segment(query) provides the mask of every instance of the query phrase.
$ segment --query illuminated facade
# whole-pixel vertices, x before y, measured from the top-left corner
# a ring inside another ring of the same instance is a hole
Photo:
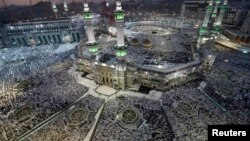
[[[73,42],[80,42],[82,38],[83,40],[84,34],[84,28],[75,26],[71,20],[72,19],[56,19],[58,20],[46,21],[40,21],[28,22],[11,24],[7,24],[1,29],[1,33],[3,34],[6,47],[12,47],[31,46],[36,46],[50,44],[61,44]]]
[[[210,0],[209,3],[209,4],[206,8],[206,14],[202,25],[199,30],[199,34],[197,46],[198,48],[208,40],[213,40],[217,38],[221,33],[223,29],[222,28],[222,22],[225,15],[225,13],[229,8],[227,4],[227,0],[224,0],[223,4],[221,0]]]
[[[102,45],[95,42],[90,42],[94,39],[93,35],[92,26],[87,24],[89,20],[91,22],[91,12],[90,12],[87,4],[85,4],[84,17],[87,25],[86,28],[87,33],[88,41],[87,43],[83,43],[76,47],[76,63],[78,71],[83,72],[83,76],[90,75],[90,79],[93,79],[97,84],[106,85],[112,87],[116,89],[127,89],[137,91],[142,87],[144,87],[161,90],[166,90],[170,88],[194,80],[199,79],[203,76],[200,72],[201,68],[202,69],[201,65],[203,64],[199,56],[194,51],[193,58],[189,62],[182,64],[178,64],[172,67],[165,67],[161,65],[157,65],[156,68],[148,67],[128,61],[128,49],[132,47],[125,44],[124,39],[124,17],[125,15],[120,2],[116,2],[116,7],[115,14],[117,32],[116,45],[108,47],[108,51],[102,47]],[[151,48],[145,48],[145,50],[149,50]]]

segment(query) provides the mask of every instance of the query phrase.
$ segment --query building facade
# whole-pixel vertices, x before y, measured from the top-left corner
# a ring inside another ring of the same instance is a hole
[[[85,35],[84,26],[79,27],[74,24],[71,19],[56,19],[58,20],[48,21],[44,21],[26,22],[11,24],[7,24],[3,26],[2,33],[4,40],[6,47],[12,47],[31,46],[36,46],[50,44],[60,44],[76,42],[80,42],[83,38]]]
[[[117,71],[115,65],[108,65],[105,63],[101,63],[99,62],[95,64],[95,68],[93,70],[90,60],[85,58],[78,58],[76,62],[78,67],[78,71],[84,72],[88,74],[93,74],[93,79],[96,83],[112,87],[116,89],[128,89],[132,90],[137,91],[139,90],[141,86],[154,89],[163,90],[163,91],[168,89],[185,83],[194,80],[202,78],[200,71],[201,61],[198,59],[184,65],[180,65],[172,68],[171,69],[161,70],[158,71],[153,69],[147,68],[140,66],[134,66],[126,63],[126,70],[122,71]],[[205,60],[207,63],[211,61]],[[117,73],[121,73],[118,76]]]
[[[5,46],[4,42],[3,41],[2,35],[0,33],[0,48],[4,48]]]
[[[116,6],[115,15],[117,32],[116,45],[107,48],[102,51],[102,47],[96,42],[92,33],[93,29],[91,24],[87,25],[88,42],[80,44],[76,48],[76,63],[78,71],[83,72],[83,76],[85,76],[93,80],[98,84],[105,85],[112,87],[116,89],[127,89],[135,91],[138,91],[142,88],[150,88],[164,91],[172,87],[183,84],[190,81],[196,80],[202,78],[201,69],[203,69],[203,65],[205,65],[207,69],[211,68],[213,63],[214,59],[209,58],[201,59],[200,55],[199,55],[193,51],[191,56],[193,57],[188,62],[184,63],[178,63],[170,67],[165,67],[159,64],[149,66],[138,63],[136,63],[127,60],[128,56],[128,49],[124,39],[124,17],[125,15],[120,2],[116,2],[117,8]],[[85,20],[91,21],[92,17],[92,14],[89,10],[88,4],[84,4],[85,8],[84,13]],[[91,41],[95,41],[94,43]]]
[[[209,2],[209,0],[184,0],[182,4],[181,15],[188,18],[198,19],[202,20],[205,15],[205,9],[207,5]]]
[[[241,22],[241,26],[235,26],[227,28],[223,31],[223,35],[230,39],[232,41],[239,44],[248,45],[249,47],[250,43],[250,11],[248,10],[247,14],[243,17],[244,19],[242,23]]]

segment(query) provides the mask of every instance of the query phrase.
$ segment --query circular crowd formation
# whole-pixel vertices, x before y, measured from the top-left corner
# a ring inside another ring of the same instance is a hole
[[[131,108],[128,108],[126,109],[122,112],[122,121],[127,124],[131,124],[135,122],[138,118],[137,110],[136,112],[135,110]]]

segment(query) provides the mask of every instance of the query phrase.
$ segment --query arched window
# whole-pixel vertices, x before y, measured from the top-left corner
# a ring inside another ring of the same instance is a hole
[[[73,42],[76,42],[76,38],[74,33],[72,33]]]
[[[61,43],[61,39],[59,33],[57,36],[59,43]]]
[[[17,41],[19,45],[22,45],[22,43],[20,39],[18,38],[17,37]]]
[[[77,35],[77,42],[80,42],[80,36],[78,32]]]
[[[54,41],[54,43],[58,43],[57,42],[55,35],[52,35],[52,37]]]
[[[43,36],[43,38],[45,42],[45,44],[48,44],[48,42],[45,36]]]
[[[24,46],[27,46],[27,44],[26,40],[22,37],[22,39]]]
[[[235,39],[236,42],[240,42],[240,37],[238,35]]]

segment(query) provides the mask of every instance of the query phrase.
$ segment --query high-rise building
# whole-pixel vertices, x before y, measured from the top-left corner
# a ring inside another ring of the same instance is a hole
[[[71,19],[63,18],[65,19],[49,20],[51,21],[42,20],[30,22],[24,22],[20,23],[8,24],[4,25],[1,29],[1,32],[4,37],[3,36],[5,44],[6,42],[6,47],[11,47],[32,46],[36,46],[50,44],[61,44],[73,42],[80,42],[83,38],[85,33],[84,32],[84,28],[79,26],[75,26],[74,21],[73,23]]]
[[[189,18],[198,19],[202,20],[204,17],[206,11],[205,10],[206,7],[209,2],[209,0],[184,0],[182,4],[182,8],[181,15],[184,17]]]
[[[244,21],[242,25],[241,30],[242,31],[249,34],[250,32],[250,11],[249,9],[248,14]]]

